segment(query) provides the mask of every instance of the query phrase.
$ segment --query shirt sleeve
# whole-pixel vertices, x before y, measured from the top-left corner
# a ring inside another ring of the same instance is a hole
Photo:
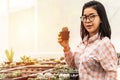
[[[68,66],[73,67],[77,67],[75,65],[74,56],[73,52],[70,50],[66,52],[64,52],[65,58],[65,60]]]
[[[117,55],[114,47],[111,42],[108,38],[104,38],[102,41],[101,46],[100,44],[99,56],[99,60],[101,65],[106,72],[105,76],[105,80],[117,80],[117,62],[118,58],[117,60]]]

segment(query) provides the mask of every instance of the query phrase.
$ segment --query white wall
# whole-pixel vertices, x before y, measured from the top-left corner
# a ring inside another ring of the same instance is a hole
[[[7,0],[0,0],[0,61],[3,60],[4,60],[4,52],[7,47],[8,49],[8,9]]]

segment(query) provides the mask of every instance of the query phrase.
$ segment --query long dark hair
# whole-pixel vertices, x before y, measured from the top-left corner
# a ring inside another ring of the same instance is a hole
[[[82,16],[84,14],[84,10],[87,8],[91,7],[96,10],[102,22],[102,24],[101,22],[99,28],[100,26],[99,31],[100,32],[98,32],[100,36],[101,40],[103,37],[108,37],[110,40],[111,36],[111,30],[109,22],[107,16],[105,9],[103,5],[104,4],[99,3],[101,2],[95,1],[90,1],[86,3],[85,3],[82,10]],[[82,40],[84,39],[84,37],[89,35],[89,33],[85,28],[82,21],[81,22],[81,29],[80,27],[81,34],[80,32]]]

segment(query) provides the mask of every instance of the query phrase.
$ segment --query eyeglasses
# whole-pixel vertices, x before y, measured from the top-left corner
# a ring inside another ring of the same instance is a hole
[[[82,22],[87,22],[87,20],[88,18],[90,22],[93,22],[96,16],[97,16],[99,15],[92,14],[91,15],[85,16],[81,16],[80,18]]]

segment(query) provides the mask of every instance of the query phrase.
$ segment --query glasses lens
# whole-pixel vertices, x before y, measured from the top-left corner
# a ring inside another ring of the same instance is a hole
[[[91,14],[93,15],[86,16],[82,16],[80,17],[82,22],[86,22],[87,20],[87,19],[92,22],[93,20],[94,22],[94,20],[97,15]]]
[[[90,21],[94,21],[96,15],[92,15],[88,16],[88,17]]]
[[[82,19],[80,20],[84,22],[87,18],[84,16],[79,17]]]

